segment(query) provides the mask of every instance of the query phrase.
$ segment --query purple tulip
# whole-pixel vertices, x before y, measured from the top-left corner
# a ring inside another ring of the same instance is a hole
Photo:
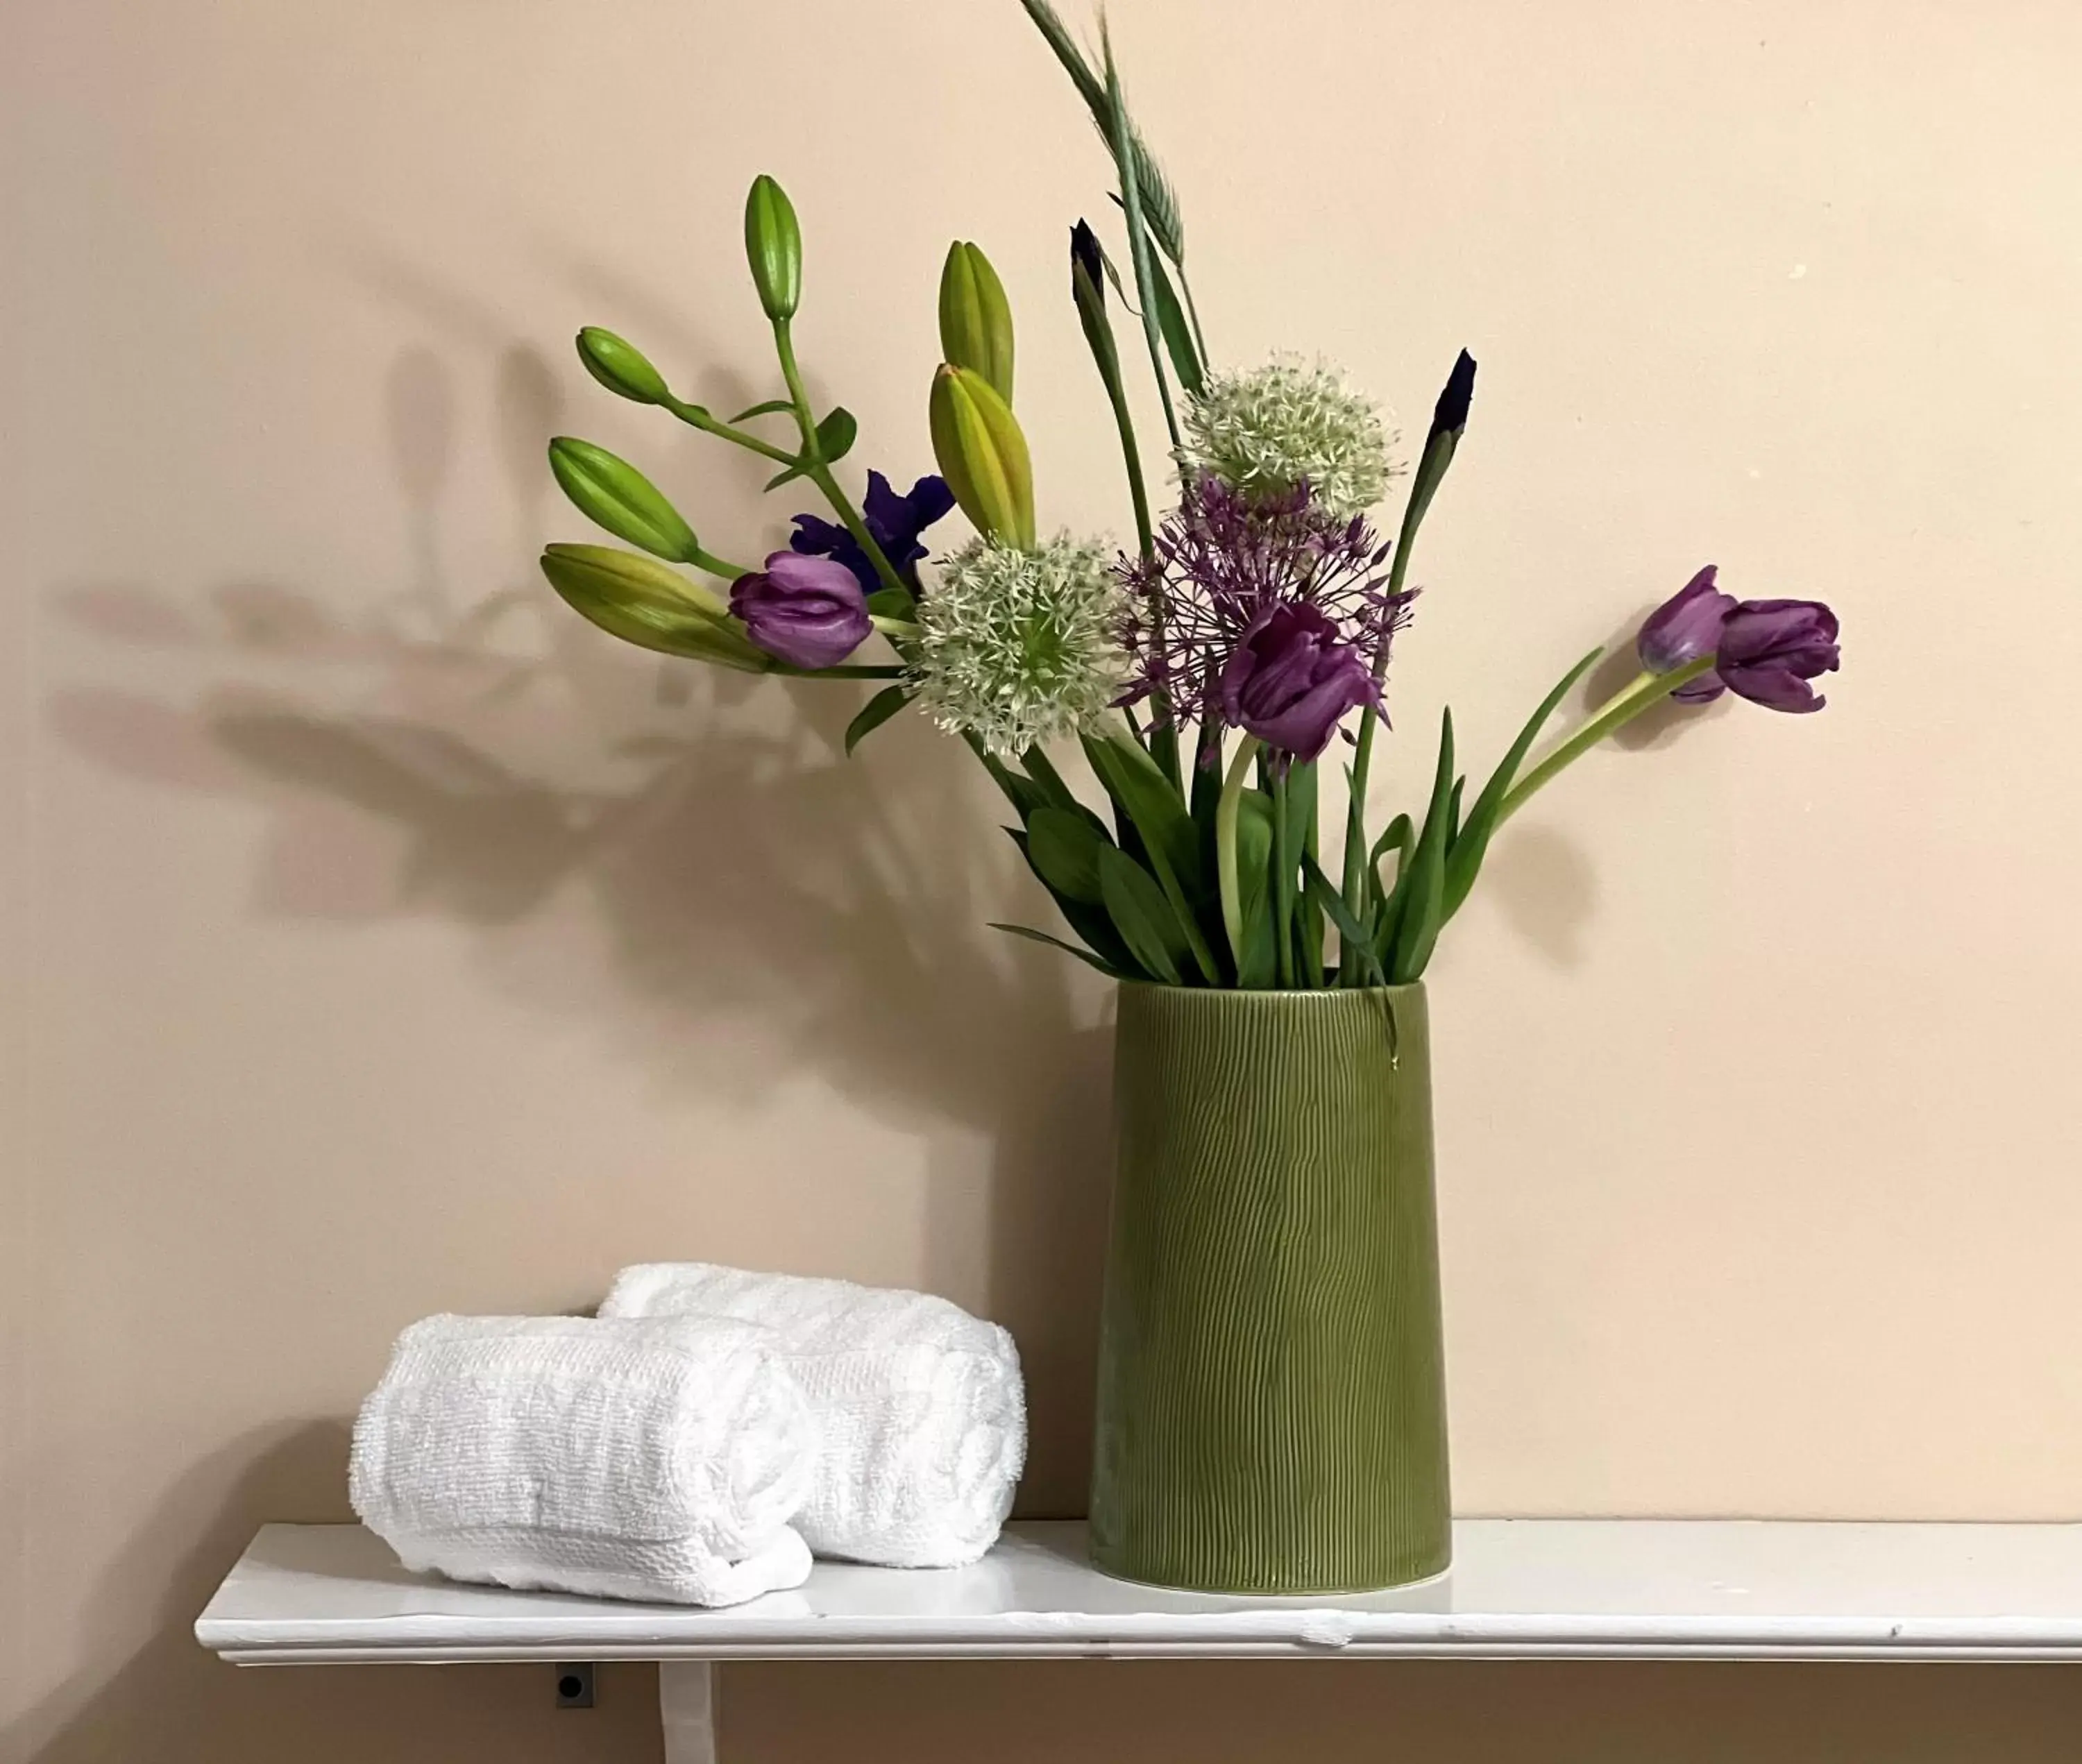
[[[1789,599],[1742,602],[1728,617],[1721,635],[1716,671],[1721,681],[1739,696],[1772,709],[1805,714],[1821,709],[1827,701],[1808,683],[1819,674],[1835,671],[1840,665],[1839,621],[1830,608],[1822,603]]]
[[[1344,715],[1360,705],[1377,703],[1380,691],[1359,653],[1342,639],[1337,623],[1306,603],[1281,603],[1259,614],[1239,640],[1220,674],[1219,695],[1223,714],[1230,723],[1305,762],[1321,755]]]
[[[779,550],[767,557],[765,570],[738,577],[731,591],[731,611],[744,624],[748,638],[758,647],[795,668],[817,669],[841,663],[870,634],[873,628],[862,587],[851,569],[832,558]]]
[[[870,470],[862,512],[863,524],[890,563],[914,592],[919,588],[915,565],[929,554],[920,537],[924,530],[946,516],[954,507],[954,496],[943,479],[934,474],[920,478],[908,494],[899,495],[882,472]],[[832,557],[851,570],[866,593],[875,592],[883,586],[867,555],[845,527],[807,513],[794,516],[793,549],[799,553]]]
[[[1723,627],[1738,604],[1732,597],[1717,589],[1717,566],[1709,565],[1701,569],[1680,591],[1649,616],[1642,626],[1637,642],[1637,655],[1645,671],[1655,675],[1668,674],[1719,650]],[[1709,702],[1726,689],[1719,679],[1710,671],[1678,688],[1671,696],[1681,702]]]

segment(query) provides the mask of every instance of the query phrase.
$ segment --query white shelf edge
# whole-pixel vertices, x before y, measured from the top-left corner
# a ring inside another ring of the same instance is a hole
[[[1309,1600],[1241,1600],[1164,1592],[1110,1580],[1083,1564],[1081,1526],[1047,1522],[1014,1526],[986,1561],[970,1569],[921,1573],[822,1564],[803,1589],[710,1612],[462,1586],[405,1572],[378,1541],[354,1526],[264,1527],[195,1626],[200,1644],[238,1665],[652,1661],[1288,1657],[2082,1662],[2082,1526],[1632,1520],[1472,1520],[1456,1524],[1456,1570],[1445,1580],[1398,1593]]]

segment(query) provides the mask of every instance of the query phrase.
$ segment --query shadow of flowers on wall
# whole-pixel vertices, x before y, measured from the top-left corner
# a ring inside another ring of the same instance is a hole
[[[841,744],[860,688],[720,676],[622,650],[569,615],[533,575],[533,551],[554,514],[539,495],[540,446],[556,415],[539,361],[514,351],[502,362],[495,416],[516,435],[507,455],[525,517],[510,583],[468,598],[448,585],[439,513],[457,429],[449,376],[431,352],[402,356],[389,394],[394,456],[407,512],[414,580],[362,604],[270,582],[234,581],[192,600],[140,585],[99,583],[61,590],[56,609],[120,684],[68,686],[48,706],[55,733],[93,762],[153,785],[251,802],[263,815],[249,911],[340,928],[431,916],[463,927],[483,976],[524,1008],[584,1021],[655,1084],[662,1108],[748,1109],[807,1075],[844,1096],[862,1116],[919,1143],[925,1187],[920,1279],[1003,1319],[1021,1339],[1037,1415],[1033,1502],[1076,1511],[1081,1485],[1107,1155],[1103,987],[1080,968],[988,931],[985,920],[1047,910],[993,820],[988,789],[962,749],[917,722],[891,726],[850,761]],[[706,1169],[690,1153],[691,1181],[758,1182],[757,1169]]]

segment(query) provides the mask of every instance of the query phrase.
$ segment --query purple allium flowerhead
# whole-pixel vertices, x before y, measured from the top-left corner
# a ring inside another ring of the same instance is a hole
[[[946,516],[954,506],[953,493],[937,474],[921,477],[907,495],[897,495],[883,473],[871,469],[862,510],[862,523],[891,564],[915,593],[919,587],[915,565],[929,554],[920,537],[924,530]],[[845,526],[807,513],[794,516],[791,548],[797,553],[830,557],[851,570],[866,593],[873,593],[883,586],[867,555]]]
[[[1355,660],[1369,691],[1343,705],[1338,715],[1362,702],[1379,702],[1373,683],[1377,663],[1384,666],[1395,632],[1408,622],[1414,591],[1391,594],[1387,590],[1389,551],[1363,517],[1339,518],[1317,505],[1305,482],[1276,494],[1250,495],[1208,474],[1190,478],[1176,509],[1156,535],[1151,560],[1123,558],[1118,568],[1128,593],[1129,611],[1123,635],[1136,668],[1124,703],[1163,695],[1173,721],[1247,727],[1244,697],[1224,691],[1224,678],[1246,642],[1269,629],[1271,615],[1283,608],[1309,610],[1314,621],[1282,621],[1283,644],[1306,634],[1315,667],[1333,670],[1334,646]],[[1304,750],[1267,735],[1269,743],[1307,758],[1321,751],[1336,723],[1334,717],[1317,740],[1312,726]]]
[[[853,572],[837,560],[778,550],[767,557],[764,570],[740,576],[731,587],[731,610],[744,624],[750,640],[761,649],[795,668],[816,669],[835,666],[846,659],[873,631],[865,595]]]

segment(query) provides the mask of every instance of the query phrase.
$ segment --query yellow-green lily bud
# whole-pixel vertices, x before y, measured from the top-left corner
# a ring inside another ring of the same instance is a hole
[[[612,534],[656,556],[675,562],[699,562],[702,555],[694,532],[661,492],[637,469],[603,448],[577,438],[560,436],[549,447],[550,465],[558,484],[580,512]]]
[[[944,359],[955,366],[975,370],[1009,404],[1013,402],[1014,350],[1012,316],[1002,284],[984,253],[972,243],[957,242],[950,246],[943,269],[938,297],[939,326]]]
[[[773,178],[763,174],[755,179],[747,198],[744,221],[745,243],[752,274],[763,309],[769,318],[778,321],[792,318],[799,303],[803,251],[799,229],[794,208],[785,192]]]
[[[643,354],[617,335],[597,326],[586,326],[577,334],[576,346],[582,363],[597,381],[621,397],[646,405],[670,403],[672,396],[663,377]]]
[[[936,372],[929,410],[931,439],[939,468],[962,510],[980,533],[1015,549],[1031,549],[1036,540],[1030,460],[1023,434],[1009,407],[985,378],[972,369],[944,363]]]
[[[560,596],[594,625],[624,641],[660,653],[703,660],[749,672],[769,671],[773,659],[752,645],[719,596],[648,558],[605,546],[556,543],[546,548],[540,562],[545,575]]]

